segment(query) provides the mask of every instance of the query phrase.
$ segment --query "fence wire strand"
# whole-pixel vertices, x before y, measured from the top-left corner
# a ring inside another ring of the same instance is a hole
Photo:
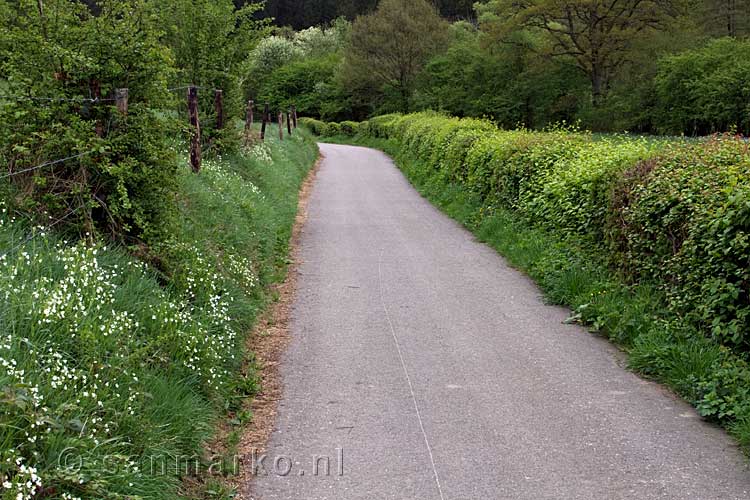
[[[108,102],[114,102],[117,100],[113,98],[66,98],[44,97],[20,96],[0,95],[0,99],[20,101],[25,100],[51,102],[83,102],[87,103]]]
[[[75,155],[57,160],[46,162],[36,166],[20,170],[16,172],[13,172],[0,176],[0,180],[10,177],[33,171],[46,167],[61,163],[74,159],[89,155],[97,151],[95,149],[90,151],[86,152]]]

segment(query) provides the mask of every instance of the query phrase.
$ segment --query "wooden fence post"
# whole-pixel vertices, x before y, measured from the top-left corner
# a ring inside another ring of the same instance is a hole
[[[218,130],[223,128],[224,124],[223,95],[223,91],[216,88],[215,93],[214,103],[216,114],[216,129]]]
[[[190,86],[187,93],[189,117],[191,128],[190,160],[193,172],[198,173],[201,167],[201,133],[198,112],[198,89],[194,86]]]
[[[293,105],[292,107],[293,125],[295,129],[297,128],[298,122],[296,106]]]
[[[277,118],[278,118],[279,136],[280,140],[283,140],[283,113],[279,110]]]
[[[264,106],[263,116],[262,117],[261,136],[261,140],[265,140],[265,134],[267,123],[270,119],[269,103],[267,101]]]
[[[129,88],[119,88],[115,90],[115,97],[116,105],[118,112],[124,116],[127,116],[128,111]]]
[[[286,119],[287,129],[288,135],[292,135],[291,115],[291,109],[288,109],[286,115]]]
[[[245,145],[247,145],[252,135],[252,131],[254,122],[253,110],[254,104],[254,100],[249,100],[247,104],[246,116],[245,131]]]

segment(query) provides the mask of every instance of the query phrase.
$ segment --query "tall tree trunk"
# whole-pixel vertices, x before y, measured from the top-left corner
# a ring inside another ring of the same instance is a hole
[[[409,113],[409,103],[410,97],[409,86],[407,83],[407,76],[405,71],[401,71],[401,74],[399,78],[399,88],[401,100],[401,109],[403,113]]]
[[[590,76],[592,87],[592,103],[595,108],[600,107],[604,99],[604,75],[598,63],[594,62],[592,64],[592,70]]]

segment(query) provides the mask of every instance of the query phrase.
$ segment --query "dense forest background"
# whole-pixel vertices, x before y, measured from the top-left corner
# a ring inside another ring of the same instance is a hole
[[[234,79],[223,86],[241,84],[244,98],[270,102],[271,107],[287,107],[294,101],[305,115],[326,120],[357,120],[388,112],[433,109],[461,116],[489,117],[505,127],[524,126],[538,128],[561,122],[574,122],[596,131],[699,135],[725,131],[750,132],[750,0],[485,0],[481,1],[271,0],[259,4],[248,0],[228,0],[237,12],[250,9],[256,22],[267,22],[269,29],[251,53],[232,56]],[[205,17],[192,8],[177,13],[169,1],[165,9],[177,23]],[[98,9],[96,0],[84,0],[93,12]],[[202,52],[200,44],[186,43],[182,46]],[[189,75],[198,84],[207,75]]]
[[[274,18],[277,25],[282,26],[289,26],[297,30],[328,23],[339,17],[345,17],[353,21],[356,16],[369,13],[375,9],[378,4],[378,0],[267,0],[263,13],[267,16]],[[451,20],[468,19],[474,19],[473,0],[458,0],[454,1],[438,0],[435,4],[443,16]],[[241,4],[244,0],[236,0],[236,4]]]
[[[255,51],[257,72],[245,90],[261,99],[285,105],[295,100],[306,115],[327,120],[361,119],[386,112],[434,109],[460,116],[485,116],[506,127],[523,126],[538,128],[561,122],[575,122],[595,131],[627,131],[643,133],[700,135],[722,131],[750,132],[750,1],[741,0],[552,0],[453,2],[350,0],[339,2],[328,0],[268,0],[262,13],[273,18],[273,36],[262,41]]]

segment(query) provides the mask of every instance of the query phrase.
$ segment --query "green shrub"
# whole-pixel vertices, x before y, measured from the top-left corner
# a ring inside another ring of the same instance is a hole
[[[340,128],[341,134],[349,137],[353,137],[357,134],[359,126],[359,122],[348,121],[344,121],[340,123]]]
[[[367,127],[365,131],[366,134],[372,137],[379,138],[386,138],[390,136],[390,128],[392,123],[402,115],[396,114],[390,114],[374,117],[367,122]]]
[[[342,135],[341,124],[333,122],[330,122],[325,124],[321,135],[328,137],[332,137]]]
[[[747,333],[750,329],[750,284],[748,232],[750,228],[750,210],[747,205],[750,186],[750,157],[745,141],[730,137],[718,137],[700,145],[680,145],[669,148],[652,161],[642,162],[625,174],[617,189],[610,215],[610,242],[618,256],[617,260],[628,273],[641,278],[656,279],[669,293],[672,306],[698,327],[716,339],[747,351],[749,347]]]
[[[302,117],[304,118],[299,118],[298,123],[302,126],[307,127],[315,136],[319,136],[324,135],[326,124],[323,122],[312,118]]]
[[[557,230],[589,237],[596,241],[602,241],[608,210],[611,206],[610,198],[614,188],[614,184],[624,170],[654,154],[657,147],[653,142],[642,140],[625,141],[615,140],[604,140],[585,144],[575,143],[575,155],[564,155],[555,161],[552,168],[546,169],[533,179],[538,189],[523,196],[518,207],[529,218]]]
[[[264,78],[262,85],[258,92],[258,102],[272,102],[285,110],[294,104],[299,112],[306,115],[319,117],[323,112],[325,96],[320,90],[332,79],[337,66],[340,62],[338,57],[334,55],[321,57],[307,58],[289,63],[273,71]]]
[[[3,94],[49,96],[54,100],[41,102],[25,99],[3,100],[0,110],[0,161],[8,172],[18,172],[49,162],[82,154],[83,156],[10,177],[16,192],[8,209],[45,224],[49,219],[66,221],[62,225],[77,236],[98,234],[128,245],[157,241],[169,233],[176,183],[176,158],[171,148],[171,139],[179,129],[159,111],[173,104],[165,84],[172,74],[170,53],[147,23],[148,16],[143,2],[106,2],[98,16],[92,15],[88,8],[80,3],[67,1],[48,6],[49,12],[65,29],[50,30],[43,44],[36,9],[27,5],[19,8],[17,14],[1,20],[0,53]],[[121,117],[110,100],[96,104],[85,101],[96,87],[104,100],[113,94],[117,82],[127,82],[131,86],[128,117]],[[20,50],[16,47],[34,47],[33,51]]]
[[[750,79],[750,41],[728,38],[712,40],[704,47],[667,57],[659,61],[655,83],[657,98],[657,105],[654,116],[657,127],[662,133],[675,134],[685,133],[694,135],[728,131],[734,127],[747,134],[750,130],[750,88],[747,84]]]

